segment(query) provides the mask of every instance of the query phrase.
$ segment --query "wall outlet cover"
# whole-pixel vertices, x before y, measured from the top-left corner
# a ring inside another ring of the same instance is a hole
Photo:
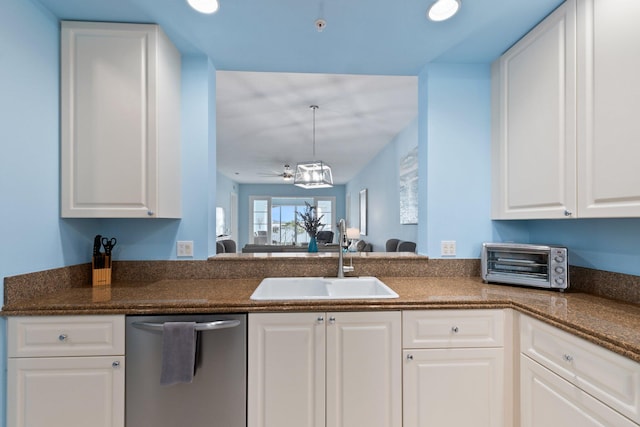
[[[456,255],[456,241],[450,240],[452,241],[441,241],[441,256],[446,257],[455,257]]]
[[[177,244],[177,256],[180,257],[194,257],[193,241],[178,241]]]

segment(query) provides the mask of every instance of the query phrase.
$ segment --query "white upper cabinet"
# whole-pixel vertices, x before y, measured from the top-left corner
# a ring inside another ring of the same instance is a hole
[[[636,77],[640,65],[640,50],[637,42],[640,38],[640,3],[633,0],[568,0],[493,64],[493,207],[492,218],[497,219],[574,218],[605,217],[640,217],[640,168],[637,161],[640,155],[640,121],[637,117],[640,110],[640,80]]]
[[[180,212],[180,54],[157,25],[125,24],[63,21],[61,34],[61,217],[127,218],[146,217],[179,218]]]
[[[578,139],[578,214],[583,217],[640,217],[640,86],[638,71],[640,67],[640,3],[636,0],[581,0],[578,9]]]
[[[575,211],[575,170],[576,166],[575,141],[575,59],[576,43],[575,39],[576,9],[575,0],[568,0],[492,65],[492,79],[493,142],[492,147],[493,195],[492,218],[498,219],[543,218],[558,218]]]

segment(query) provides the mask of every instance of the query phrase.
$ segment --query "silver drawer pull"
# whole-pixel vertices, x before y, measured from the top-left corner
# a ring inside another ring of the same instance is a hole
[[[235,327],[241,324],[239,320],[221,320],[217,321],[198,323],[195,324],[195,331],[205,331],[222,329]],[[142,330],[149,331],[162,331],[164,323],[140,322],[134,322],[132,325],[137,328]]]
[[[451,330],[453,333],[457,333],[459,332],[459,328],[457,326],[453,326],[451,329]]]
[[[324,317],[320,316],[317,319],[317,323],[320,324],[322,324],[324,321]]]
[[[118,361],[114,361],[112,364],[112,368],[116,369],[120,367],[120,362]]]
[[[412,361],[414,358],[415,357],[411,354],[407,354],[406,358],[408,361]]]
[[[565,360],[567,362],[571,362],[573,361],[573,357],[572,356],[568,354],[564,354],[563,356],[563,360]]]
[[[67,334],[60,334],[58,338],[60,342],[66,342],[68,338]]]

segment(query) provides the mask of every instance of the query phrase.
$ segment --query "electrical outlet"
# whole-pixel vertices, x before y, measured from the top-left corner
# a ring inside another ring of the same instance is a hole
[[[177,256],[180,257],[193,257],[194,255],[193,241],[178,241],[177,244]]]
[[[456,256],[456,241],[441,241],[441,256],[453,257]]]

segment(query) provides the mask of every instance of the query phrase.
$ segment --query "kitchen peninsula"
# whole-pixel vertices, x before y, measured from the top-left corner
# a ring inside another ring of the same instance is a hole
[[[562,377],[564,367],[554,368],[555,363],[570,363],[569,383],[584,377],[586,385],[574,384],[599,399],[597,404],[606,408],[608,420],[623,416],[638,422],[640,387],[633,379],[640,363],[640,306],[579,291],[581,282],[592,275],[574,268],[573,287],[566,293],[483,283],[479,277],[479,260],[434,260],[415,254],[358,253],[352,255],[356,275],[378,277],[400,296],[394,299],[373,299],[254,301],[249,298],[264,277],[301,276],[336,276],[337,254],[222,254],[205,261],[122,261],[114,263],[114,285],[90,287],[90,266],[83,265],[7,278],[5,282],[5,304],[1,315],[9,317],[10,325],[49,322],[65,324],[106,319],[113,323],[114,331],[125,315],[249,313],[248,425],[262,425],[264,414],[258,409],[264,406],[267,391],[254,383],[267,375],[276,378],[293,363],[305,370],[305,344],[301,349],[289,330],[325,331],[327,351],[335,351],[335,333],[349,333],[360,344],[337,350],[382,355],[367,362],[391,371],[370,378],[394,378],[365,399],[378,399],[377,410],[394,415],[383,425],[412,426],[425,399],[422,392],[421,375],[435,365],[445,370],[455,396],[474,374],[490,380],[479,385],[483,390],[481,400],[459,397],[469,404],[492,407],[484,416],[483,425],[512,426],[519,400],[523,414],[537,402],[526,394],[536,387],[528,382],[553,372]],[[431,413],[439,421],[452,412],[441,403],[460,400],[440,391],[440,414]],[[267,386],[271,404],[278,405],[280,393],[289,394],[272,382]],[[325,388],[336,387],[332,365],[327,358]],[[544,350],[561,351],[569,362],[544,359]],[[283,361],[281,369],[265,362],[263,350]],[[104,360],[123,368],[122,350]],[[347,403],[330,393],[325,404],[334,408]],[[616,401],[620,380],[627,385],[624,402]],[[612,378],[601,396],[598,381],[601,375]],[[360,372],[359,356],[339,363],[357,363],[346,372]],[[561,412],[573,407],[572,399],[555,409]],[[597,369],[582,370],[586,361],[596,362]],[[304,384],[296,384],[296,394],[305,393]],[[580,416],[589,416],[589,406],[580,408]],[[540,371],[534,360],[551,370]],[[474,410],[460,417],[478,416]],[[517,394],[518,380],[525,384]],[[283,411],[272,407],[271,415]],[[564,381],[554,375],[550,381]],[[573,356],[582,361],[574,365]],[[299,416],[306,417],[304,408]]]
[[[222,254],[205,261],[114,261],[114,284],[110,287],[90,287],[90,266],[83,265],[5,278],[5,304],[2,312],[3,316],[25,315],[117,314],[247,312],[325,310],[384,310],[510,308],[524,312],[632,359],[640,362],[640,305],[578,292],[585,274],[573,274],[573,286],[567,293],[482,283],[479,277],[479,261],[430,259],[416,254],[390,254],[373,252],[353,254],[355,275],[377,276],[399,294],[399,298],[390,300],[268,301],[252,301],[248,299],[263,277],[301,276],[336,276],[337,253],[307,254]]]

